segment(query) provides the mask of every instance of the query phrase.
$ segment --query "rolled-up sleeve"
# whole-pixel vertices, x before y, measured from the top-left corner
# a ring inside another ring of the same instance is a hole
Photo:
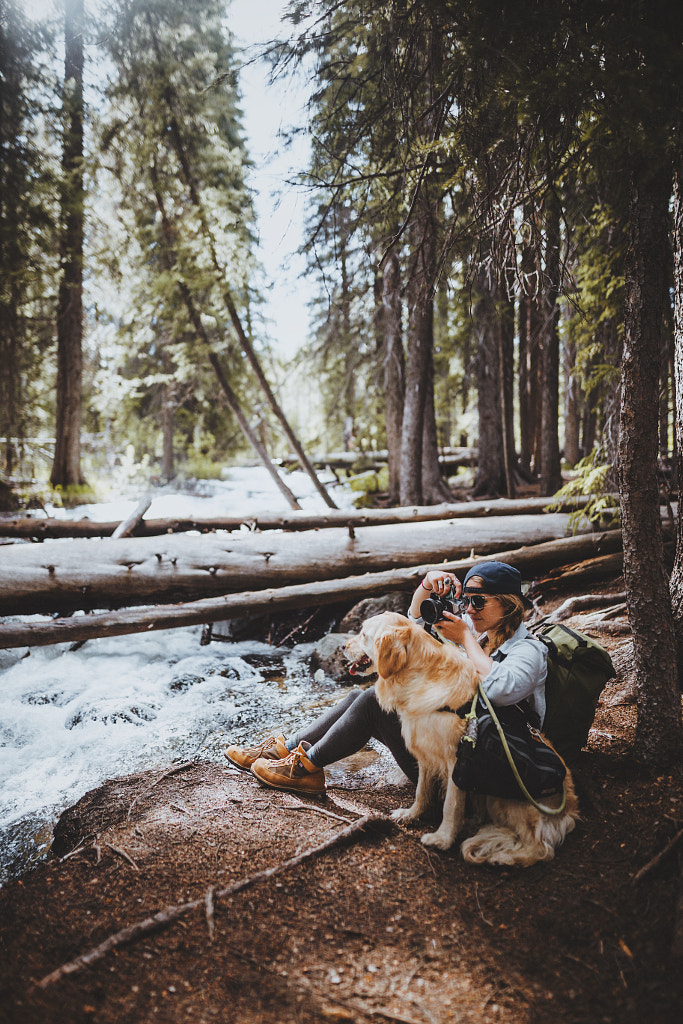
[[[544,694],[544,686],[547,674],[547,649],[540,641],[528,641],[513,643],[502,661],[494,660],[493,668],[482,681],[483,688],[492,703],[502,706],[510,705],[531,697],[536,703],[540,694]],[[543,713],[545,709],[543,699]]]

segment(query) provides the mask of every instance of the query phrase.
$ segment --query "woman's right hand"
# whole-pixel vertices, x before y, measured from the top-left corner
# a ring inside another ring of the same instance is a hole
[[[441,595],[448,594],[453,587],[456,600],[460,597],[462,586],[457,576],[453,573],[442,570],[430,570],[426,575],[421,585],[425,590],[430,590],[436,594]]]

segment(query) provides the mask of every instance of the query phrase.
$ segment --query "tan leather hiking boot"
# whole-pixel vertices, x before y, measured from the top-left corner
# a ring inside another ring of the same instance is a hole
[[[234,766],[243,771],[250,771],[255,761],[260,758],[274,761],[288,756],[289,752],[283,735],[276,737],[271,736],[262,743],[251,748],[242,748],[230,745],[224,751],[224,755]]]
[[[266,758],[259,758],[253,764],[251,770],[260,782],[270,787],[311,795],[324,795],[326,791],[324,770],[311,762],[306,755],[303,745],[299,744],[297,748],[280,760],[270,760]]]

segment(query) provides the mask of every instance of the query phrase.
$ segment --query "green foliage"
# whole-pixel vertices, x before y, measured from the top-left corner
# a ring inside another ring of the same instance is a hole
[[[557,511],[573,498],[588,496],[590,500],[583,508],[571,512],[569,516],[569,527],[574,535],[584,522],[605,529],[615,528],[619,526],[619,496],[607,489],[612,468],[609,464],[597,464],[597,449],[577,463],[572,479],[556,492],[553,502],[548,506],[547,511]]]

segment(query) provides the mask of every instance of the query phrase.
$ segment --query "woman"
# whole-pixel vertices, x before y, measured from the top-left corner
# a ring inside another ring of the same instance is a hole
[[[429,594],[439,597],[451,595],[467,607],[464,617],[445,611],[438,623],[438,632],[446,639],[461,645],[481,678],[484,689],[493,704],[503,706],[525,701],[536,725],[541,726],[545,712],[545,683],[547,668],[547,649],[522,624],[529,602],[522,596],[520,571],[504,563],[492,561],[480,563],[469,570],[462,586],[455,574],[437,569],[429,571],[414,593],[408,615],[420,622],[420,607]],[[289,737],[271,737],[259,746],[246,749],[228,745],[225,755],[237,768],[253,772],[262,783],[271,787],[316,795],[325,793],[325,766],[357,752],[373,737],[383,743],[412,782],[417,783],[417,763],[404,744],[398,714],[384,712],[377,702],[374,686],[365,690],[355,689],[311,724]]]

